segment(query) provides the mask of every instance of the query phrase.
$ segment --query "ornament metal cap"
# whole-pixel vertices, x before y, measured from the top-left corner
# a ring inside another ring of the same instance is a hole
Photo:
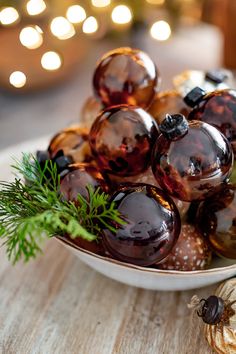
[[[167,114],[165,119],[164,120],[159,126],[159,128],[162,134],[169,140],[178,140],[182,138],[188,132],[188,128],[189,128],[188,122],[184,115],[180,114],[172,114],[174,115]]]
[[[211,296],[210,296],[206,299],[207,300],[203,299],[199,302],[203,302],[203,305],[201,310],[197,312],[198,316],[202,318],[204,322],[210,325],[214,325],[218,324],[221,320],[224,310],[225,306],[224,305],[224,300],[217,296],[213,295]]]
[[[214,69],[216,70],[211,70],[205,73],[205,79],[212,82],[216,84],[220,84],[224,82],[225,80],[229,78],[229,76],[226,70],[218,69]]]
[[[196,106],[202,99],[205,96],[206,92],[202,89],[200,87],[196,87],[190,91],[183,99],[186,104],[192,108]]]

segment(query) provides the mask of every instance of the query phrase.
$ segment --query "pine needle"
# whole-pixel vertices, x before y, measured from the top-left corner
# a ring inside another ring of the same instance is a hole
[[[13,182],[0,182],[0,237],[5,245],[8,258],[14,263],[22,259],[26,262],[37,255],[42,252],[41,247],[43,241],[56,235],[63,235],[67,234],[72,238],[80,237],[88,241],[95,241],[100,234],[103,226],[115,232],[115,225],[121,225],[125,223],[114,204],[109,202],[109,195],[103,192],[99,188],[95,190],[89,185],[87,188],[89,197],[87,201],[82,195],[78,195],[78,206],[71,202],[64,201],[59,192],[60,180],[60,176],[57,172],[56,164],[49,159],[42,168],[35,157],[30,154],[23,154],[22,161],[14,161],[13,169],[21,178],[16,177]]]

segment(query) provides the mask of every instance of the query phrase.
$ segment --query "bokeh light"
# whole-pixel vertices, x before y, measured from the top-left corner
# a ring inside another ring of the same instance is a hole
[[[3,25],[10,25],[16,22],[19,18],[19,14],[17,10],[13,7],[4,7],[0,12],[0,23]]]
[[[98,29],[98,23],[95,17],[91,16],[89,17],[84,21],[82,29],[84,33],[89,34],[95,33]]]
[[[25,86],[26,82],[26,76],[23,72],[19,71],[14,71],[16,72],[12,72],[9,78],[9,80],[10,84],[16,88],[23,88],[21,87]]]
[[[171,30],[170,25],[165,21],[161,20],[156,22],[151,26],[150,33],[153,38],[160,41],[164,41],[168,39],[170,39],[169,38],[171,34]]]
[[[111,15],[112,19],[113,22],[117,24],[125,24],[129,23],[132,19],[132,15],[131,11],[129,7],[125,5],[117,5],[113,10]]]
[[[86,12],[84,8],[82,6],[78,5],[72,5],[67,9],[66,16],[68,20],[72,23],[76,23],[75,24],[83,22],[86,18]]]
[[[92,5],[96,7],[102,8],[103,7],[109,6],[111,2],[111,0],[92,0]]]
[[[39,27],[40,26],[30,26],[23,28],[20,33],[19,37],[21,44],[29,49],[35,49],[41,46],[43,42],[42,31]]]
[[[51,51],[47,51],[49,52],[44,53],[41,59],[41,64],[44,69],[49,71],[53,71],[58,69],[61,67],[62,63],[62,61],[60,56],[57,52]]]
[[[29,15],[34,16],[38,15],[43,12],[46,8],[46,3],[42,0],[29,0],[26,5],[26,8]]]
[[[74,26],[64,17],[60,16],[55,18],[54,18],[51,23],[50,28],[53,35],[62,40],[68,39],[75,35],[75,31]]]

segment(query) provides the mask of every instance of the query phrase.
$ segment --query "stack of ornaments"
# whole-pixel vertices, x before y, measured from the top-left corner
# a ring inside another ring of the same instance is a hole
[[[139,50],[128,48],[118,48],[104,55],[97,64],[93,78],[94,97],[89,98],[82,109],[80,124],[65,129],[54,136],[46,152],[38,151],[37,156],[40,163],[44,163],[45,159],[52,159],[57,165],[61,178],[60,190],[64,198],[78,205],[77,197],[78,193],[89,199],[88,191],[86,187],[90,185],[108,193],[125,220],[124,225],[114,225],[116,232],[112,232],[101,224],[100,242],[88,242],[80,239],[72,240],[79,246],[101,255],[105,255],[122,261],[141,266],[152,266],[160,269],[190,271],[205,269],[210,266],[212,255],[236,259],[236,186],[230,182],[236,145],[236,91],[232,89],[233,81],[231,73],[225,70],[221,70],[205,73],[198,71],[187,71],[174,78],[174,89],[167,92],[160,92],[160,73],[147,54]]]

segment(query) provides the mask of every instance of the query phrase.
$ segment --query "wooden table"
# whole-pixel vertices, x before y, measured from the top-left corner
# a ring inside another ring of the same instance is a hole
[[[0,354],[7,354],[160,354],[206,354],[211,353],[202,333],[202,326],[196,326],[199,322],[195,320],[191,331],[192,318],[186,306],[193,294],[203,297],[211,293],[214,287],[195,291],[175,292],[160,292],[144,290],[124,285],[104,277],[82,263],[65,248],[55,240],[49,240],[44,255],[26,265],[20,264],[13,267],[7,260],[2,248],[0,252]]]

